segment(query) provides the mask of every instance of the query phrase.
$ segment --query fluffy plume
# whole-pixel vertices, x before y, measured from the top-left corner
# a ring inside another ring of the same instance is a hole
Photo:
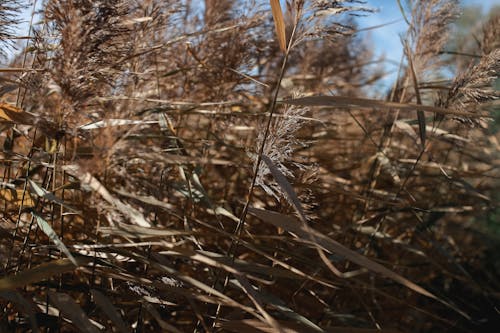
[[[45,17],[51,24],[54,34],[60,36],[60,46],[55,50],[50,68],[54,82],[61,88],[63,94],[75,107],[80,104],[89,102],[90,98],[103,95],[110,92],[115,82],[120,65],[119,61],[130,51],[130,31],[124,23],[129,10],[128,0],[100,0],[96,1],[84,0],[71,0],[67,1],[49,0],[45,12]]]
[[[291,165],[302,169],[306,168],[303,164],[294,162],[292,159],[294,150],[299,146],[305,144],[297,138],[298,131],[307,123],[303,118],[308,109],[303,107],[287,106],[281,114],[274,118],[271,124],[269,135],[266,140],[264,146],[263,154],[267,156],[281,172],[281,173],[289,178],[294,178],[294,173],[290,168]],[[286,198],[279,185],[272,179],[270,169],[262,162],[259,169],[256,180],[256,184],[260,186],[269,194],[279,199],[279,196]],[[264,139],[263,135],[264,131],[261,127],[256,143],[256,147],[260,147]],[[252,158],[256,160],[258,154],[251,154]]]
[[[490,14],[491,16],[487,23],[483,27],[483,37],[481,43],[481,50],[483,55],[489,54],[496,49],[500,48],[500,29],[499,31],[500,23],[500,9],[498,9]]]
[[[500,49],[495,49],[490,53],[483,56],[478,64],[469,66],[468,70],[458,76],[454,81],[446,100],[445,105],[459,110],[473,113],[484,103],[498,99],[500,95],[499,91],[492,86],[499,77],[500,69]],[[468,121],[474,123],[478,122],[470,118]]]
[[[443,47],[448,39],[450,25],[458,16],[458,1],[454,0],[419,0],[410,2],[412,5],[411,10],[412,18],[405,42],[410,47],[404,51],[411,53],[414,72],[419,73],[419,80],[426,80],[433,69],[440,64],[438,56],[443,49]]]

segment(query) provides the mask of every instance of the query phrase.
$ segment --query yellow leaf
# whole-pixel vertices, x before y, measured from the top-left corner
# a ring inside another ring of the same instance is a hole
[[[32,115],[19,108],[9,104],[0,102],[0,121],[2,120],[19,124],[28,125],[33,125],[35,122],[35,117]]]
[[[271,7],[272,9],[272,13],[274,20],[276,32],[278,39],[280,47],[283,51],[286,51],[286,37],[284,19],[281,7],[280,2],[279,0],[270,0]]]

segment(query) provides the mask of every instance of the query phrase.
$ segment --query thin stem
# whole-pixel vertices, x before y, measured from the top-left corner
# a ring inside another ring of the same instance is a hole
[[[235,250],[239,243],[239,236],[244,228],[245,222],[249,207],[253,197],[253,193],[264,150],[266,141],[269,134],[273,117],[276,110],[277,102],[278,97],[282,80],[283,80],[290,51],[293,45],[293,41],[297,26],[297,22],[296,20],[291,35],[283,60],[271,105],[270,104],[269,114],[263,139],[259,151],[251,183],[247,197],[247,199],[236,228],[234,232],[235,237],[233,238],[227,255],[230,257],[231,263],[234,263],[235,257]],[[218,321],[221,305],[218,303],[212,328],[214,328]],[[229,273],[226,274],[223,286],[223,290],[226,288],[229,281]]]
[[[269,134],[273,116],[276,110],[277,101],[280,88],[285,72],[286,67],[291,48],[294,35],[296,31],[296,25],[294,25],[290,40],[286,51],[280,71],[280,73],[275,91],[271,105],[267,122],[262,142],[259,151],[250,188],[247,197],[247,199],[234,234],[238,237],[243,229],[248,211],[248,209],[253,197],[253,193],[255,186],[265,146],[266,141]],[[233,241],[229,250],[229,254],[234,261],[234,249],[238,244],[237,237],[235,242]]]

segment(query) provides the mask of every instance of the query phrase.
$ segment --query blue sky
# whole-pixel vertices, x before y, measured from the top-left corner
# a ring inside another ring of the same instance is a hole
[[[407,27],[403,20],[396,0],[367,0],[367,6],[378,10],[377,12],[360,18],[359,22],[360,28],[363,28],[380,25],[397,20],[398,22],[379,28],[368,31],[368,36],[372,41],[375,48],[375,52],[378,56],[384,54],[387,60],[386,65],[386,69],[391,72],[396,70],[401,57],[401,47],[399,35],[405,31]],[[462,4],[467,6],[470,5],[482,6],[485,12],[493,5],[500,5],[500,0],[462,0]],[[30,7],[23,16],[24,20],[29,21],[30,17],[31,9]],[[23,24],[20,34],[27,35],[27,24]],[[39,4],[43,1],[39,0],[36,2]],[[386,81],[394,81],[392,79]],[[405,1],[401,1],[403,4]]]
[[[400,34],[405,32],[407,28],[406,24],[403,19],[396,0],[367,0],[367,5],[372,8],[376,9],[379,11],[364,17],[360,18],[359,22],[360,28],[363,28],[380,25],[394,21],[398,22],[368,31],[368,36],[375,47],[375,53],[378,55],[384,55],[388,61],[385,64],[386,70],[394,74],[388,76],[387,80],[383,80],[381,84],[388,84],[394,82],[394,78],[402,55],[402,47],[400,41]],[[482,6],[483,12],[487,12],[493,5],[500,5],[500,0],[465,0],[460,3],[464,6]],[[403,4],[405,1],[401,1]]]
[[[377,49],[377,53],[385,53],[389,59],[399,62],[401,55],[401,47],[399,35],[406,31],[407,26],[403,19],[396,0],[366,0],[368,6],[379,11],[362,18],[359,20],[360,28],[380,25],[386,23],[398,20],[398,22],[377,29],[371,30],[370,34]],[[485,12],[494,5],[500,5],[500,0],[466,0],[461,2],[463,6],[482,6]]]

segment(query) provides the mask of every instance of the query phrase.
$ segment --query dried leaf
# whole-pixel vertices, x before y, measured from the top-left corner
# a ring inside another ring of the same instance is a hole
[[[16,124],[31,125],[35,124],[36,118],[32,115],[19,108],[9,104],[0,102],[0,120],[16,123]]]
[[[280,47],[281,50],[286,51],[286,36],[284,19],[281,7],[280,2],[279,0],[270,0],[271,7],[272,9],[272,13],[274,20],[276,32]]]
[[[48,223],[48,222],[44,220],[44,219],[35,212],[32,212],[32,214],[35,218],[37,222],[37,223],[41,229],[56,246],[62,252],[68,257],[75,266],[78,266],[76,259],[73,256],[68,249],[64,244],[59,238],[56,233]]]
[[[418,105],[422,105],[421,97],[420,92],[418,85],[418,81],[414,66],[411,52],[410,47],[406,44],[406,51],[411,75],[415,91],[417,102]],[[419,127],[420,141],[423,149],[425,148],[426,134],[426,123],[425,116],[423,111],[417,108],[417,116]]]
[[[292,204],[300,217],[303,223],[307,223],[307,219],[303,210],[299,199],[293,188],[286,178],[282,173],[273,163],[270,158],[265,155],[262,155],[262,159],[266,164],[271,172],[276,181],[281,188],[286,194],[289,200]]]
[[[74,263],[70,260],[65,258],[49,262],[20,272],[14,275],[7,276],[1,279],[0,280],[0,292],[12,290],[23,287],[29,284],[39,282],[55,275],[62,274],[66,272],[72,271],[76,268]],[[84,265],[91,261],[90,259],[83,257],[76,258],[76,261],[78,266]]]
[[[319,106],[342,107],[356,107],[374,109],[372,108],[387,109],[396,109],[410,111],[420,110],[424,112],[431,112],[445,115],[464,116],[475,118],[490,118],[491,115],[479,112],[463,112],[455,110],[431,106],[411,104],[412,103],[406,103],[388,102],[380,100],[362,98],[339,96],[308,96],[310,97],[305,97],[280,101],[280,103],[305,106]]]
[[[61,199],[56,196],[52,193],[41,187],[29,178],[28,182],[30,186],[31,192],[42,198],[43,198],[49,201],[60,205],[73,211],[73,212],[77,212],[79,211],[75,209],[68,205]]]

